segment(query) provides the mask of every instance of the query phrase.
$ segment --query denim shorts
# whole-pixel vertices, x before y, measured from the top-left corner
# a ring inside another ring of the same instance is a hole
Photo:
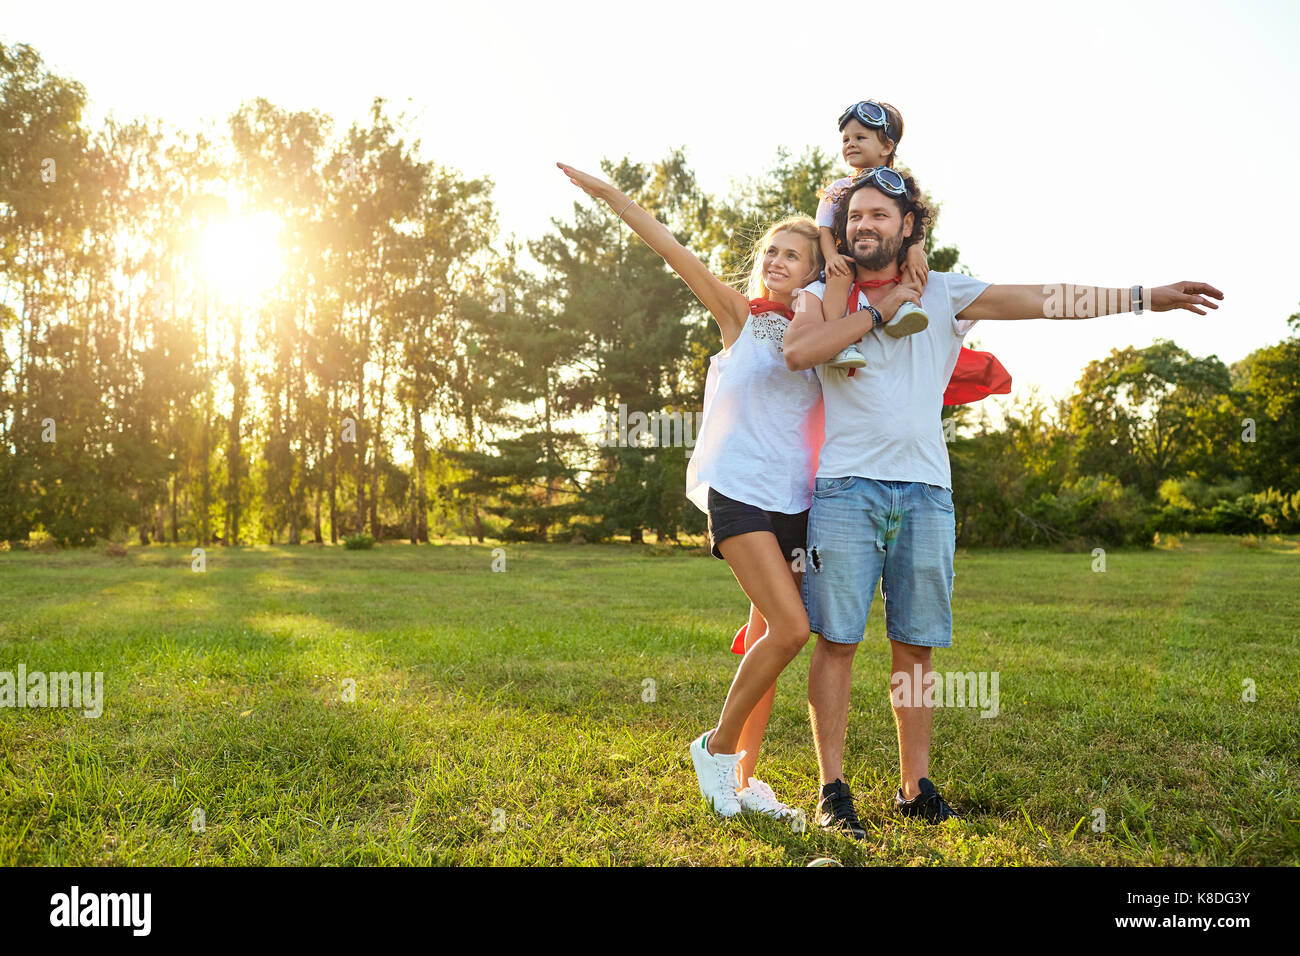
[[[767,531],[773,533],[786,560],[792,561],[806,549],[809,511],[793,514],[765,510],[728,497],[710,488],[707,495],[708,513],[708,524],[711,552],[715,557],[725,560],[717,545],[728,537],[756,531]]]
[[[852,476],[840,478],[817,478],[809,518],[807,563],[801,587],[812,630],[831,642],[854,645],[862,640],[878,581],[884,598],[886,631],[889,639],[918,646],[949,647],[952,641],[951,598],[954,580],[955,520],[951,490],[920,482],[882,481]]]

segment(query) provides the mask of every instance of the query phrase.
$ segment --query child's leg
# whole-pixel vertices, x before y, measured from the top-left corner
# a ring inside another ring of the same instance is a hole
[[[902,304],[897,311],[892,319],[884,326],[883,331],[892,337],[899,338],[919,332],[928,327],[928,314],[921,308],[909,301]],[[921,290],[909,284],[902,286],[916,292],[919,298]]]

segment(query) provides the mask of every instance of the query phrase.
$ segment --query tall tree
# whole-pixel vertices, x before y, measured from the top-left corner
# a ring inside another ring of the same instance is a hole
[[[1225,436],[1208,433],[1209,422],[1198,412],[1230,389],[1228,370],[1217,357],[1196,358],[1168,340],[1159,340],[1149,347],[1114,349],[1106,359],[1089,362],[1069,402],[1069,428],[1075,439],[1075,461],[1081,474],[1111,474],[1126,484],[1136,486],[1150,499],[1166,477],[1204,466],[1208,447],[1221,446]]]
[[[1237,388],[1235,408],[1228,424],[1229,447],[1237,456],[1239,470],[1251,475],[1260,489],[1269,487],[1292,492],[1300,490],[1300,312],[1287,320],[1291,335],[1274,345],[1258,349],[1232,367],[1233,379]]]
[[[569,359],[555,407],[559,414],[594,412],[600,417],[622,405],[645,414],[671,411],[684,399],[690,353],[688,343],[692,326],[704,321],[699,305],[687,286],[667,268],[661,257],[628,229],[605,202],[576,201],[572,223],[553,222],[556,230],[528,247],[546,271],[545,295],[552,301],[556,324],[575,333],[578,343]],[[603,161],[602,168],[615,185],[666,224],[685,247],[707,254],[704,232],[708,222],[708,205],[680,149],[654,164]],[[588,507],[604,517],[606,528],[628,533],[633,541],[639,541],[647,524],[671,531],[677,519],[646,508],[655,484],[650,475],[662,467],[657,450],[599,449],[592,441],[587,466],[595,477]],[[650,473],[635,480],[636,495],[612,494],[617,472],[627,467],[650,468]],[[643,458],[632,465],[633,455]]]

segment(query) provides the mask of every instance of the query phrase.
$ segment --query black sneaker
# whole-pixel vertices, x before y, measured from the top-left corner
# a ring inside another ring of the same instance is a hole
[[[851,792],[842,780],[838,779],[832,783],[823,785],[818,810],[818,824],[825,829],[840,831],[856,839],[865,839],[866,833],[857,816]]]
[[[903,816],[918,817],[931,824],[937,824],[949,819],[964,819],[961,814],[946,802],[939,793],[933,783],[927,778],[921,778],[918,782],[920,793],[912,800],[904,800],[901,787],[897,792],[895,799],[895,809]]]

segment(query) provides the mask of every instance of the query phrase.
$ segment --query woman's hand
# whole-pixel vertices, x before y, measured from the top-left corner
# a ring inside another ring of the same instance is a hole
[[[597,177],[557,161],[556,165],[569,177],[571,182],[583,189],[587,194],[595,198],[609,200],[613,187],[607,182]]]
[[[929,269],[928,262],[921,242],[916,242],[909,248],[905,262],[901,271],[902,279],[902,284],[911,286],[923,293],[927,282]]]
[[[713,275],[702,261],[682,245],[666,226],[610,183],[558,161],[557,166],[576,185],[590,196],[605,201],[627,226],[649,245],[686,284],[717,321],[722,335],[724,348],[729,348],[737,339],[749,315],[749,303],[745,296]]]

